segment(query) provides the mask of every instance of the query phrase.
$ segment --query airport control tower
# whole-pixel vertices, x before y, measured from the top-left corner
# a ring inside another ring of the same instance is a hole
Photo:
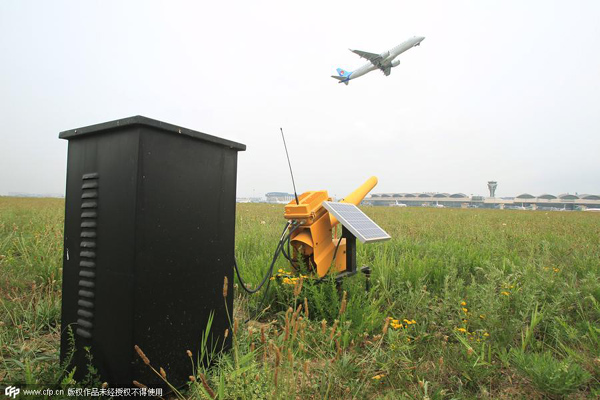
[[[488,188],[490,192],[490,196],[491,198],[495,198],[495,191],[497,186],[497,182],[495,181],[488,181]]]

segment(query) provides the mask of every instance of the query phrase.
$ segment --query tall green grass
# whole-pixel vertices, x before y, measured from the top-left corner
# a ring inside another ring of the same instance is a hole
[[[299,294],[294,296],[294,287],[275,279],[258,316],[247,324],[241,323],[261,305],[262,293],[251,297],[236,290],[236,315],[235,352],[220,357],[216,367],[206,371],[206,382],[220,398],[485,398],[592,398],[600,395],[600,215],[578,212],[546,212],[468,209],[385,208],[367,207],[363,210],[393,237],[389,242],[358,246],[358,264],[372,266],[371,291],[364,292],[364,277],[358,275],[345,281],[339,291],[331,280],[317,285],[307,278]],[[0,199],[0,300],[1,380],[23,381],[25,376],[44,384],[57,377],[63,202],[59,200]],[[236,214],[236,255],[245,281],[258,283],[270,261],[284,223],[282,205],[239,204]],[[309,316],[301,305],[295,321],[302,316],[303,337],[285,338],[287,308],[303,304],[306,296]],[[198,376],[187,396],[209,398]],[[348,292],[345,312],[340,314],[342,291]],[[281,257],[275,269],[291,270]],[[275,345],[283,354],[277,363]],[[399,323],[389,323],[383,333],[388,316]],[[266,331],[264,343],[259,331]]]
[[[56,382],[58,375],[58,344],[60,328],[60,305],[63,218],[64,212],[64,201],[59,199],[20,199],[0,197],[0,381],[37,383]]]

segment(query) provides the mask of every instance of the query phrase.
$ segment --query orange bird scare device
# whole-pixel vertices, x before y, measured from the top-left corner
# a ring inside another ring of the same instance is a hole
[[[356,274],[356,236],[364,243],[372,241],[385,240],[391,238],[356,207],[375,186],[378,182],[376,177],[372,177],[338,203],[332,202],[326,190],[305,192],[285,206],[284,217],[297,225],[290,235],[290,243],[293,249],[292,260],[293,265],[297,270],[301,261],[321,278],[330,272],[336,271],[340,277]],[[334,228],[342,219],[342,237],[334,237]],[[363,270],[367,275],[370,271],[366,266]]]
[[[280,128],[294,190],[294,199],[285,206],[284,216],[288,221],[282,233],[268,270],[260,283],[254,288],[249,287],[244,283],[235,258],[234,264],[241,288],[250,294],[256,293],[266,284],[268,289],[273,273],[273,269],[279,254],[283,254],[297,272],[305,267],[320,278],[324,277],[330,272],[335,272],[338,283],[345,277],[356,274],[356,238],[364,243],[388,240],[390,236],[357,207],[378,182],[376,177],[370,178],[340,202],[333,202],[326,190],[305,192],[298,197],[283,132]],[[360,269],[367,276],[367,291],[369,288],[370,267],[366,266]],[[342,224],[342,235],[338,238],[336,225]]]

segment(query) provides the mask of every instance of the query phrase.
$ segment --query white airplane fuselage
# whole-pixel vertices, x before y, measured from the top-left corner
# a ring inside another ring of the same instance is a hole
[[[348,83],[348,81],[355,79],[377,69],[381,69],[387,76],[389,73],[389,69],[397,66],[400,64],[400,60],[395,60],[399,55],[415,46],[419,46],[420,44],[426,37],[414,36],[395,47],[383,53],[379,54],[379,58],[375,61],[370,62],[351,72],[344,80],[340,80],[340,83]],[[388,69],[387,73],[384,69]]]

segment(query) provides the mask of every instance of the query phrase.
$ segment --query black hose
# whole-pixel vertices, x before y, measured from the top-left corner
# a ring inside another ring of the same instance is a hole
[[[293,226],[291,230],[285,235],[286,231],[292,223],[288,221],[283,230],[280,239],[276,248],[270,265],[264,277],[256,289],[249,289],[242,278],[239,269],[236,258],[234,256],[234,265],[237,277],[243,290],[250,294],[255,294],[267,283],[264,293],[257,309],[255,315],[261,310],[267,295],[270,285],[270,279],[273,273],[274,266],[281,252],[290,263],[294,262],[290,255],[290,247],[291,235],[300,225]],[[343,237],[340,237],[333,254],[332,262],[335,262],[337,253]],[[321,282],[325,280],[328,274],[323,277],[318,279],[316,282]],[[246,322],[251,319],[249,318]]]
[[[289,234],[284,240],[281,247],[281,252],[286,259],[287,259],[291,264],[292,260],[289,254],[289,248],[286,252],[286,243],[290,242],[289,241]]]
[[[261,300],[257,308],[254,316],[258,315],[258,314],[263,308],[264,303],[266,299],[270,285],[271,280],[269,279]],[[289,243],[292,234],[299,226],[300,225],[296,225],[296,226],[292,228],[286,238],[279,242],[283,246],[278,250],[280,250],[285,253],[285,252],[283,248],[286,241]],[[273,266],[271,266],[271,274],[272,272]],[[249,318],[248,320],[245,322],[248,322]]]
[[[294,261],[291,256],[290,245],[291,240],[291,236],[292,235],[288,236],[287,244],[287,249],[288,259],[292,264]]]
[[[292,266],[298,260],[294,260],[292,256],[291,249],[290,250],[291,235],[288,235],[284,241],[281,251],[284,257],[289,261]]]
[[[277,260],[280,252],[285,252],[283,248],[286,241],[289,243],[292,233],[300,226],[298,225],[294,226],[285,236],[285,232],[292,223],[288,222],[283,231],[273,256],[273,259],[265,276],[259,285],[256,289],[248,289],[241,276],[235,257],[234,258],[234,264],[237,276],[243,289],[249,294],[253,294],[257,292],[261,289],[265,282],[267,283],[263,296],[253,316],[248,318],[245,322],[247,323],[250,319],[255,318],[261,310],[267,295],[270,285],[271,278],[276,260]]]
[[[234,256],[234,265],[237,277],[240,282],[241,287],[249,294],[253,294],[259,291],[265,283],[269,281],[275,264],[278,258],[279,254],[283,249],[284,243],[289,239],[291,235],[295,230],[298,226],[293,227],[287,235],[285,233],[289,227],[291,223],[289,221],[285,227],[283,231],[279,242],[274,253],[273,258],[269,267],[265,275],[260,283],[256,289],[249,289],[242,278],[239,269],[236,258]],[[268,290],[268,284],[267,287]]]

